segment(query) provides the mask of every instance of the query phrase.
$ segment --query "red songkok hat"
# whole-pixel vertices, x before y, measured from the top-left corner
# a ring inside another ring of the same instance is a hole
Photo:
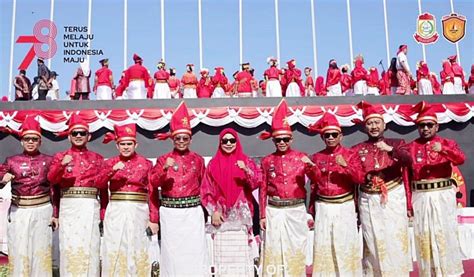
[[[190,123],[190,118],[187,107],[183,100],[176,109],[173,114],[170,122],[170,126],[171,132],[158,134],[155,136],[160,140],[165,140],[178,134],[185,134],[192,135],[192,131]]]
[[[288,114],[288,106],[286,100],[282,99],[278,106],[274,111],[272,119],[272,124],[271,128],[272,130],[272,134],[266,131],[260,134],[260,139],[265,140],[271,138],[269,137],[274,137],[282,135],[287,135],[291,136],[292,134],[291,126],[289,125],[287,116]]]
[[[35,118],[31,116],[27,116],[21,126],[21,129],[19,135],[21,137],[23,137],[28,134],[32,134],[37,135],[41,137],[41,131],[40,124]]]
[[[84,129],[88,131],[89,131],[89,126],[87,122],[79,115],[75,113],[73,113],[69,119],[67,123],[68,127],[69,125],[68,131],[69,133],[73,131],[75,129]]]
[[[141,57],[136,54],[133,55],[133,59],[135,62],[142,61],[143,61]]]
[[[356,105],[358,109],[361,109],[362,111],[363,118],[363,122],[366,122],[368,120],[374,118],[378,118],[384,121],[384,118],[382,113],[378,110],[371,104],[365,101],[362,101]],[[353,119],[355,120],[351,120],[355,123],[362,123],[362,121],[361,121],[357,119]]]
[[[340,125],[337,119],[334,114],[327,112],[325,112],[321,119],[314,124],[310,125],[308,128],[310,132],[316,132],[322,134],[323,134],[328,131],[335,131],[342,132]]]
[[[128,124],[122,125],[121,126],[117,125],[114,125],[114,133],[110,132],[106,134],[104,138],[103,143],[108,143],[113,140],[114,140],[118,143],[122,141],[135,141],[136,143],[136,124],[132,123]]]
[[[435,111],[434,106],[433,106],[429,104],[424,101],[422,101],[415,105],[412,109],[413,112],[418,112],[418,115],[415,121],[417,124],[423,121],[432,121],[436,123],[438,123],[438,119]]]
[[[224,67],[215,67],[215,71],[221,72],[224,71]]]

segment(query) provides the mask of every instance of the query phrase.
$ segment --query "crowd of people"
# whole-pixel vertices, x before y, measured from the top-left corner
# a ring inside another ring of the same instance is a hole
[[[152,262],[148,254],[149,236],[161,232],[160,276],[254,276],[254,258],[261,256],[261,276],[306,276],[305,264],[308,250],[312,253],[313,276],[408,276],[412,268],[409,240],[409,220],[413,220],[417,258],[421,276],[461,275],[463,271],[456,219],[456,188],[451,179],[452,168],[463,163],[466,157],[455,141],[438,136],[438,119],[430,103],[421,102],[412,108],[417,114],[418,138],[408,143],[401,139],[391,139],[384,136],[385,124],[382,112],[364,101],[357,105],[363,112],[363,120],[356,121],[366,128],[368,139],[350,148],[342,146],[342,129],[334,114],[325,113],[320,120],[309,126],[309,131],[318,133],[326,148],[310,156],[292,148],[294,137],[287,119],[288,107],[284,98],[273,113],[271,129],[260,134],[262,140],[272,139],[276,151],[263,158],[259,165],[246,155],[236,131],[228,128],[220,131],[216,154],[206,167],[203,157],[190,150],[192,132],[187,106],[182,102],[173,113],[170,124],[170,132],[156,135],[161,140],[172,139],[173,150],[157,158],[155,166],[137,151],[136,124],[116,125],[113,133],[105,134],[104,143],[115,141],[119,155],[106,160],[86,147],[91,135],[87,122],[77,114],[72,114],[66,132],[72,147],[51,157],[39,151],[42,139],[40,124],[32,117],[26,117],[19,131],[3,130],[20,137],[23,153],[8,158],[0,167],[1,188],[11,181],[12,203],[9,216],[8,235],[10,271],[11,276],[51,276],[51,228],[59,230],[60,276],[149,276]],[[255,242],[252,219],[256,209],[252,192],[259,188],[259,223],[264,235],[262,252],[256,251],[251,247]],[[206,232],[211,234],[214,260],[210,262]],[[309,204],[306,208],[306,176],[311,181]],[[310,244],[307,233],[314,228],[314,245]],[[364,251],[360,250],[359,229],[363,236]],[[100,247],[100,225],[103,226],[103,243]]]
[[[132,55],[135,64],[122,72],[118,83],[114,82],[113,74],[109,67],[109,59],[100,60],[101,68],[95,71],[93,85],[91,90],[90,79],[92,75],[88,62],[82,62],[74,74],[68,94],[71,100],[87,100],[91,91],[96,93],[96,100],[127,99],[148,99],[248,97],[293,97],[371,95],[406,95],[415,94],[422,95],[445,94],[474,94],[474,65],[472,65],[469,79],[458,62],[455,54],[442,61],[442,70],[439,75],[431,71],[425,61],[418,61],[415,70],[411,70],[408,61],[408,47],[401,44],[396,57],[392,58],[390,66],[380,74],[376,66],[370,66],[367,70],[364,66],[364,59],[360,54],[354,59],[354,68],[347,64],[339,67],[336,60],[330,59],[326,77],[317,75],[314,81],[311,67],[305,67],[303,76],[294,59],[287,62],[285,67],[280,68],[277,59],[273,57],[266,58],[269,68],[263,73],[263,80],[259,80],[249,63],[242,64],[241,69],[232,74],[233,80],[228,79],[222,67],[215,67],[214,75],[206,68],[201,69],[197,77],[192,63],[186,65],[186,71],[181,79],[177,77],[175,68],[168,69],[164,60],[157,63],[157,70],[152,76],[148,69],[143,66],[143,59],[136,54]],[[14,83],[16,100],[46,99],[59,100],[59,88],[56,79],[57,74],[46,67],[42,58],[38,58],[38,74],[32,86],[23,69],[15,79]]]

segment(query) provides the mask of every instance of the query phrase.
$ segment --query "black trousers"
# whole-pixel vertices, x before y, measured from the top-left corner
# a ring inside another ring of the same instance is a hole
[[[36,100],[46,100],[46,95],[47,97],[48,90],[42,90],[38,89],[38,99]]]
[[[89,100],[89,92],[76,92],[74,95],[73,100]]]

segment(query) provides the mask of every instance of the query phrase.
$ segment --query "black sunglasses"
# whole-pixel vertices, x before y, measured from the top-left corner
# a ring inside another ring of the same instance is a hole
[[[291,139],[291,137],[281,137],[279,138],[275,138],[273,139],[275,143],[278,143],[283,142],[288,143]]]
[[[71,134],[73,137],[77,137],[79,136],[84,137],[89,134],[88,133],[87,131],[72,131]]]
[[[179,136],[175,137],[172,139],[176,142],[182,141],[184,142],[188,142],[190,139],[190,137],[184,136],[180,136],[178,137]]]
[[[37,142],[39,141],[39,137],[23,137],[22,140],[26,142]]]
[[[228,144],[230,142],[231,144],[235,144],[237,140],[235,138],[231,138],[227,139],[228,138],[225,138],[221,139],[221,144]]]
[[[329,133],[324,133],[324,138],[327,139],[332,138],[330,137],[336,138],[338,137],[340,133],[336,132],[333,132]]]
[[[429,127],[427,128],[430,129],[434,127],[435,125],[435,123],[434,123],[428,122],[430,123],[420,123],[419,126],[418,124],[419,128],[424,129],[425,127]]]

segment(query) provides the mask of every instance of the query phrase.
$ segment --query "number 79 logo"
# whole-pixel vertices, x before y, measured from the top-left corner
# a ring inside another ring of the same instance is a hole
[[[56,25],[51,20],[44,19],[37,22],[34,26],[33,31],[33,35],[19,36],[15,43],[31,43],[33,44],[25,56],[18,68],[20,70],[25,70],[29,67],[35,56],[40,57],[44,59],[48,59],[53,57],[57,50],[57,45],[55,40],[57,33],[57,29]],[[48,45],[48,50],[44,51],[41,47],[45,44]],[[41,32],[44,28],[48,30],[48,33],[45,35]]]

